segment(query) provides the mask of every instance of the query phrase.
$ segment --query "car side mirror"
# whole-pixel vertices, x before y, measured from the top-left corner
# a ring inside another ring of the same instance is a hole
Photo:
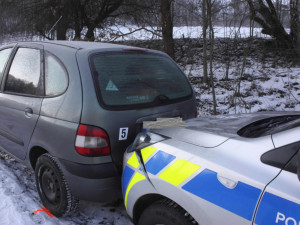
[[[134,151],[138,152],[142,149],[147,147],[158,142],[168,139],[168,138],[161,135],[156,134],[149,132],[142,132],[138,134],[134,141],[132,145],[128,147],[126,151],[128,152],[132,152]]]
[[[139,133],[132,144],[127,148],[127,152],[139,151],[145,144],[149,143],[151,139],[150,139],[149,135],[148,135],[145,133]]]

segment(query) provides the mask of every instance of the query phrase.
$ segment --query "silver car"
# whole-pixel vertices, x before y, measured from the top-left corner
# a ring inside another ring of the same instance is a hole
[[[128,146],[142,129],[142,121],[147,120],[153,120],[157,117],[181,117],[185,119],[195,117],[196,110],[194,93],[186,77],[176,64],[163,52],[119,45],[85,42],[46,41],[44,42],[26,42],[14,43],[0,47],[0,149],[9,153],[35,170],[36,185],[43,204],[56,216],[61,216],[75,209],[78,204],[78,199],[97,201],[107,201],[121,196],[121,177],[123,153]]]
[[[139,134],[132,146],[128,148],[124,156],[124,168],[122,182],[124,200],[126,209],[134,224],[143,225],[154,225],[158,224],[173,225],[188,225],[193,224],[216,225],[224,224],[237,225],[249,225],[253,224],[264,225],[296,225],[300,224],[300,111],[291,113],[261,113],[227,116],[216,118],[203,118],[188,120],[185,128],[161,129],[153,130]]]

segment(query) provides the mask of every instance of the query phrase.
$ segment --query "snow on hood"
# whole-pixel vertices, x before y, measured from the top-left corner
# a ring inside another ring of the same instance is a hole
[[[230,138],[239,137],[237,133],[240,129],[253,122],[268,118],[273,117],[288,115],[300,115],[300,112],[259,112],[257,113],[244,114],[226,115],[213,116],[205,117],[201,117],[185,121],[185,128],[156,129],[152,129],[153,132],[185,142],[200,146],[202,147],[211,148],[215,147],[223,143]]]

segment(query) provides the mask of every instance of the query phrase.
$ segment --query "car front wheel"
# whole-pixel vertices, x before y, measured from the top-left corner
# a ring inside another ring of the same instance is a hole
[[[35,169],[36,187],[37,185],[38,192],[43,204],[51,213],[57,217],[60,217],[68,214],[76,210],[78,206],[78,201],[71,193],[65,180],[62,172],[57,161],[54,157],[49,154],[44,154],[38,158]]]
[[[158,225],[156,224],[163,225],[194,225],[198,223],[182,208],[171,200],[163,199],[165,200],[160,200],[155,202],[146,208],[141,215],[138,222],[138,225]]]

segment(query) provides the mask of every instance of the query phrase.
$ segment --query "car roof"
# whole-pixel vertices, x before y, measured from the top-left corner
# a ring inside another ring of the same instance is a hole
[[[128,47],[128,46],[116,44],[107,43],[97,42],[79,41],[44,41],[44,43],[56,44],[57,45],[62,45],[73,48],[79,49],[83,49],[108,48],[121,48]]]
[[[67,41],[48,40],[44,41],[21,41],[11,42],[14,43],[20,43],[39,44],[51,44],[63,46],[78,49],[93,49],[112,48],[135,48],[139,49],[138,47],[134,47],[130,46],[115,44],[99,42],[78,41]],[[12,43],[7,43],[10,44]]]
[[[185,128],[181,128],[151,129],[151,131],[158,134],[185,142],[204,147],[212,147],[216,146],[220,144],[229,138],[240,138],[238,131],[244,127],[258,121],[268,118],[272,118],[284,116],[300,116],[300,111],[295,111],[293,112],[260,112],[244,114],[224,115],[216,116],[202,117],[186,120],[185,123],[186,123]]]

